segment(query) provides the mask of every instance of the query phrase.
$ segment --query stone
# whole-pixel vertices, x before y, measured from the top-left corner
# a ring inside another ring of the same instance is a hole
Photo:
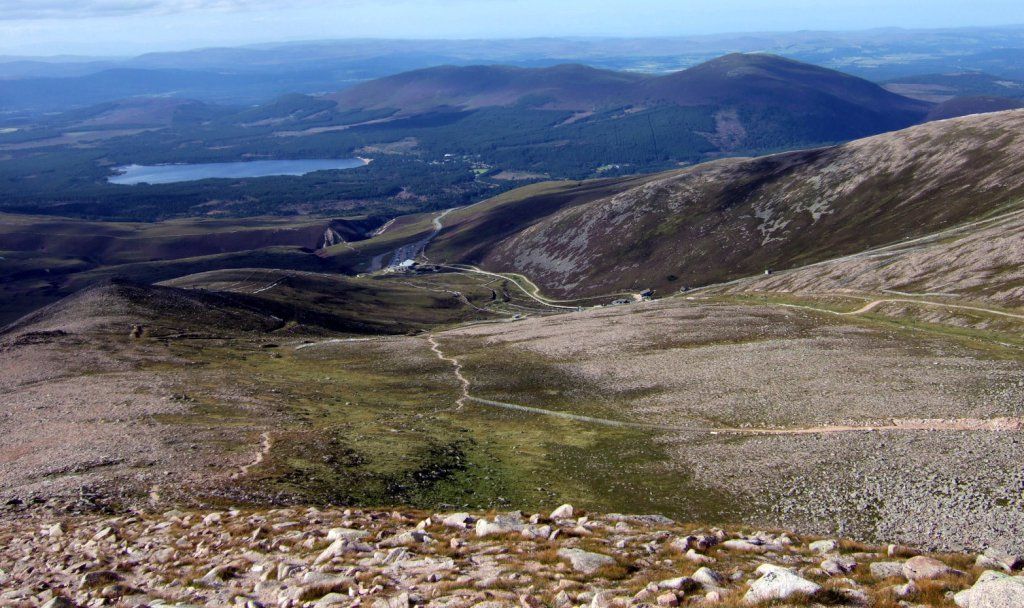
[[[838,549],[838,542],[834,540],[821,540],[810,543],[808,546],[810,550],[820,555],[833,552]]]
[[[121,581],[122,577],[115,572],[111,571],[99,570],[101,571],[93,571],[86,574],[81,578],[81,587],[99,587],[115,583]]]
[[[614,565],[616,564],[616,560],[610,556],[586,551],[580,549],[570,548],[560,548],[557,553],[558,557],[569,561],[575,571],[581,572],[585,574],[590,574],[603,567]]]
[[[676,594],[672,592],[668,592],[657,596],[656,601],[657,605],[668,608],[673,608],[679,605],[679,600]]]
[[[410,598],[408,593],[400,593],[400,594],[387,598],[380,598],[374,601],[371,608],[408,608],[410,604]]]
[[[890,588],[895,596],[898,598],[907,598],[915,594],[919,591],[919,588],[914,581],[910,581],[901,585],[895,585]]]
[[[42,608],[78,608],[78,604],[62,596],[56,596],[42,605]]]
[[[732,550],[759,553],[763,553],[771,551],[778,552],[784,551],[785,547],[781,544],[764,541],[760,539],[731,539],[720,543],[724,547]]]
[[[614,592],[605,590],[595,593],[590,604],[590,608],[609,608],[612,606],[616,596]]]
[[[903,563],[894,561],[885,561],[881,562],[874,562],[869,565],[869,570],[872,576],[881,579],[895,577],[903,575]]]
[[[724,577],[716,571],[706,567],[700,567],[691,577],[694,581],[706,588],[713,588],[722,587],[726,582]]]
[[[778,567],[774,567],[765,570],[761,577],[754,581],[743,598],[744,603],[753,604],[774,600],[785,600],[796,594],[813,595],[821,591],[822,587],[786,569]],[[758,568],[759,572],[764,565]]]
[[[521,608],[544,608],[544,603],[541,599],[534,595],[528,594],[524,594],[519,597],[519,601]]]
[[[820,566],[822,570],[830,576],[843,576],[852,572],[856,569],[858,564],[852,557],[846,556],[836,556],[823,561]]]
[[[526,527],[524,523],[507,520],[502,520],[497,518],[493,522],[483,519],[477,520],[475,526],[475,532],[477,537],[483,537],[519,533]]]
[[[315,566],[329,561],[335,557],[344,554],[346,546],[348,541],[340,537],[320,553],[314,561]],[[283,578],[279,572],[278,579]]]
[[[697,587],[698,583],[691,577],[684,576],[660,581],[657,585],[659,589],[682,590],[691,590]]]
[[[429,535],[421,530],[416,529],[403,532],[382,540],[379,544],[380,547],[389,548],[411,546],[431,542],[432,540]]]
[[[305,581],[303,585],[295,589],[294,594],[295,599],[302,602],[318,599],[330,594],[337,594],[347,590],[354,585],[353,580],[347,577],[329,576],[325,578],[319,578],[319,580]]]
[[[352,541],[360,540],[367,537],[371,534],[364,530],[338,527],[330,529],[327,534],[327,540],[332,542],[341,539]]]
[[[835,594],[843,598],[843,603],[847,605],[858,606],[870,606],[870,598],[867,593],[860,589],[838,588],[833,590]]]
[[[233,578],[238,574],[238,569],[236,566],[229,564],[223,564],[210,569],[201,579],[201,581],[207,584],[213,584]]]
[[[903,565],[902,570],[903,576],[908,580],[914,581],[935,579],[950,575],[961,575],[963,573],[948,566],[942,562],[934,558],[926,556],[915,556],[906,561]]]
[[[446,527],[460,529],[468,529],[476,520],[469,513],[461,512],[448,515],[442,520],[442,524]]]
[[[550,519],[554,520],[569,519],[573,518],[575,512],[573,506],[570,504],[563,504],[550,513]]]
[[[690,549],[685,553],[685,558],[691,562],[700,564],[713,563],[716,561],[715,558],[696,552],[694,549]]]
[[[317,608],[325,608],[347,604],[351,603],[351,599],[347,594],[335,593],[328,593],[328,594],[319,599],[315,604]]]
[[[955,594],[954,601],[959,608],[1019,608],[1024,605],[1024,577],[1016,576],[1010,576],[1002,572],[992,571],[987,571],[982,574],[971,588]]]
[[[987,569],[1000,569],[1009,572],[1020,570],[1024,567],[1024,558],[1014,555],[1002,550],[990,547],[977,557],[975,564],[979,567]]]
[[[573,604],[573,600],[571,598],[565,590],[561,590],[554,596],[553,601],[554,606],[561,608],[564,608]]]

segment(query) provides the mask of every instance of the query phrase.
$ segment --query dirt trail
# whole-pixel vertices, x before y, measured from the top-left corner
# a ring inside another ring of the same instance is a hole
[[[982,307],[953,304],[946,302],[935,302],[923,300],[904,298],[888,298],[884,299],[878,299],[870,302],[861,308],[854,311],[837,313],[841,315],[849,316],[863,314],[869,312],[881,304],[890,303],[907,303],[942,307],[974,311],[1024,320],[1024,315],[999,311]],[[815,310],[826,310],[813,308]]]
[[[885,424],[855,425],[827,425],[814,427],[794,428],[720,427],[666,425],[616,420],[582,415],[530,406],[481,398],[472,395],[472,382],[463,374],[463,367],[457,358],[445,354],[435,336],[431,334],[428,339],[431,349],[440,360],[450,363],[462,389],[461,395],[455,402],[461,409],[467,401],[498,408],[560,418],[585,423],[614,427],[693,433],[761,435],[821,435],[862,432],[905,431],[923,432],[934,431],[1024,431],[1024,417],[1001,417],[989,419],[966,418],[962,419],[893,419]]]
[[[272,447],[272,439],[269,431],[263,432],[260,436],[260,447],[256,455],[252,461],[240,467],[239,471],[231,475],[231,479],[237,479],[246,475],[252,468],[261,464],[269,453]]]
[[[460,383],[462,388],[462,393],[455,403],[460,408],[464,407],[466,399],[471,399],[470,391],[471,385],[469,381],[462,373],[462,366],[457,358],[445,355],[436,339],[432,334],[427,337],[432,350],[440,360],[450,363],[452,365],[454,374]]]

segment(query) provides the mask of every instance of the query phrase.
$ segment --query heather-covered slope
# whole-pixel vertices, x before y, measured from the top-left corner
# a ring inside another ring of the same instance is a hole
[[[504,218],[510,224],[494,239],[482,244],[467,237],[504,207],[484,204],[457,215],[426,252],[432,259],[477,264],[492,270],[522,272],[552,293],[582,295],[648,287],[675,290],[823,260],[930,233],[1017,207],[1024,192],[1024,111],[1010,111],[935,122],[834,147],[749,159],[722,160],[654,176],[623,191],[567,207],[550,204],[553,193],[506,195],[507,200],[533,213]]]

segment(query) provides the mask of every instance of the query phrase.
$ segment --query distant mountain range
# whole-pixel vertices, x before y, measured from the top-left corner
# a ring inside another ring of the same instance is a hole
[[[360,40],[320,41],[147,54],[132,58],[38,57],[0,57],[0,112],[51,112],[139,95],[184,97],[225,104],[259,104],[286,93],[319,93],[406,71],[440,65],[502,64],[523,67],[546,67],[566,63],[581,63],[607,69],[664,74],[697,65],[712,58],[735,52],[767,52],[881,81],[916,75],[981,70],[1004,78],[1024,80],[1024,27],[939,29],[933,30],[886,29],[857,32],[746,33],[705,36],[628,39],[624,38],[492,40]]]

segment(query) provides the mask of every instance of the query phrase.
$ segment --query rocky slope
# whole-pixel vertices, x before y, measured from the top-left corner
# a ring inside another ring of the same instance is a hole
[[[584,515],[565,504],[547,515],[392,512],[303,508],[249,511],[133,513],[116,516],[51,516],[30,512],[12,512],[0,522],[0,605],[9,607],[152,606],[326,607],[331,606],[482,608],[555,606],[597,608],[768,605],[917,606],[959,606],[963,608],[1011,608],[1024,599],[1024,578],[1018,574],[1024,559],[993,549],[981,555],[922,555],[906,546],[876,546],[790,534],[684,526],[660,516]]]
[[[939,298],[957,297],[988,302],[1012,308],[1024,306],[1024,267],[1019,263],[1024,257],[1024,212],[1015,211],[983,221],[964,229],[940,233],[934,237],[900,244],[767,276],[755,277],[713,289],[724,293],[767,292],[804,294],[841,293],[890,293],[895,296],[910,293],[930,294]]]
[[[828,148],[750,159],[721,160],[659,175],[621,191],[567,206],[552,203],[553,193],[505,197],[509,204],[532,211],[518,221],[513,217],[498,236],[466,247],[467,237],[504,205],[483,205],[452,216],[450,223],[426,251],[432,260],[478,264],[492,270],[521,272],[554,294],[590,295],[632,289],[676,290],[824,260],[923,235],[1019,207],[1024,188],[1024,111],[1016,110],[936,122]]]

